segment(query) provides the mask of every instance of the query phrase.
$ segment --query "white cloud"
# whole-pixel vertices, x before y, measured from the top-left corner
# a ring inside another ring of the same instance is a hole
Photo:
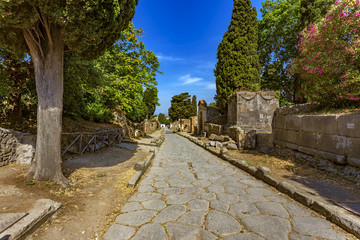
[[[165,61],[169,61],[178,62],[182,61],[185,59],[170,56],[166,56],[161,54],[158,54],[157,56],[159,60]]]
[[[189,74],[179,77],[179,80],[182,81],[182,82],[184,85],[191,84],[198,82],[202,80],[202,78],[196,77],[192,77],[190,76],[192,75]]]
[[[206,88],[206,89],[215,90],[216,90],[216,84],[214,83],[207,83]]]

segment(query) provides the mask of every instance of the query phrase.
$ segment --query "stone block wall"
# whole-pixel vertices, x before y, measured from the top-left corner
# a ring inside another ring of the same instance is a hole
[[[323,158],[338,164],[349,164],[356,167],[360,167],[360,114],[334,115],[287,115],[277,111],[274,120],[273,132],[274,136],[274,144],[283,148],[287,148],[314,156]]]

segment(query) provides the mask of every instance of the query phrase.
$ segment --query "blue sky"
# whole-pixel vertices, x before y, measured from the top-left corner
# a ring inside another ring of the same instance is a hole
[[[213,72],[217,61],[216,56],[217,47],[221,40],[230,23],[233,5],[233,0],[140,0],[133,20],[135,28],[142,28],[144,32],[142,40],[148,50],[152,50],[158,57],[160,61],[160,70],[165,73],[157,76],[160,104],[156,110],[156,114],[161,113],[167,114],[170,102],[172,96],[185,92],[197,96],[197,100],[204,99],[207,103],[214,102],[214,97],[216,93],[215,84],[215,78]],[[261,7],[261,0],[252,1],[258,12],[258,18],[261,16],[259,11]]]

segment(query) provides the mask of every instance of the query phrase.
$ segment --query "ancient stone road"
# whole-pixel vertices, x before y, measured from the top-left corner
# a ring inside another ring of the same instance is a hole
[[[121,210],[121,214],[116,219],[116,223],[110,227],[104,238],[110,240],[130,239],[135,240],[167,240],[224,239],[228,240],[247,239],[272,239],[276,240],[289,239],[294,240],[331,239],[338,240],[347,238],[333,228],[330,223],[314,214],[296,202],[284,196],[241,170],[222,160],[178,135],[167,132],[166,139],[155,158],[152,166],[148,173],[140,183],[138,190]]]

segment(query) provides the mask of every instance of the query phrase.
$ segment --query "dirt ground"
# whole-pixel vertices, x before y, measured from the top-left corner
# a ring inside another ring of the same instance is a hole
[[[28,179],[24,176],[29,168],[28,166],[11,164],[5,167],[0,168],[0,212],[4,213],[17,212],[25,212],[31,208],[33,204],[37,199],[46,198],[62,203],[62,207],[45,223],[26,239],[33,240],[45,240],[100,239],[119,212],[121,208],[134,191],[133,187],[128,189],[127,184],[135,172],[133,169],[135,163],[144,159],[150,153],[142,151],[132,151],[115,147],[101,150],[98,154],[90,155],[72,156],[65,160],[63,165],[65,174],[76,186],[65,189],[51,182],[39,182]]]

